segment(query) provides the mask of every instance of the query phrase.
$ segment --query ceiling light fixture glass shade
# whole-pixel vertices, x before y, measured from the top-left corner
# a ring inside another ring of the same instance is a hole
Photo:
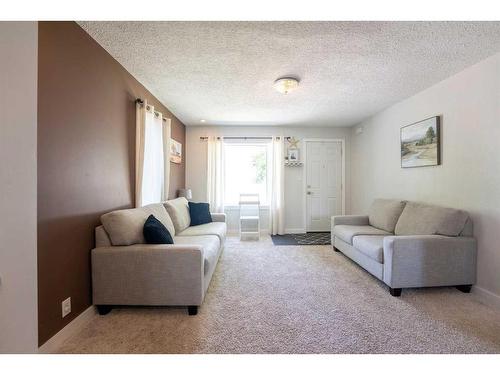
[[[283,77],[278,79],[274,82],[273,87],[279,92],[285,94],[285,95],[294,90],[298,87],[299,83],[299,80],[295,78],[291,77]]]

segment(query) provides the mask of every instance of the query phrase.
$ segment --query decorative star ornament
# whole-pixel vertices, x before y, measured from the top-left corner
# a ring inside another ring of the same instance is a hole
[[[299,140],[295,139],[295,137],[289,137],[288,140],[289,144],[289,148],[298,148],[298,146]]]

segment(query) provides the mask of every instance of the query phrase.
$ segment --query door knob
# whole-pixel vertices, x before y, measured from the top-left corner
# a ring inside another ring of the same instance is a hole
[[[307,195],[311,195],[313,193],[309,191],[308,190]]]

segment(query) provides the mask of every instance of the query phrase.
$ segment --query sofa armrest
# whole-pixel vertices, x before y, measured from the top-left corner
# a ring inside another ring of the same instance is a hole
[[[94,304],[117,305],[199,305],[203,302],[204,292],[203,278],[204,274],[204,260],[202,247],[198,245],[156,245],[138,244],[129,246],[115,246],[101,247],[93,249],[91,254],[93,294]]]
[[[476,240],[472,237],[450,237],[438,235],[414,235],[410,236],[389,236],[384,238],[383,246],[384,258],[384,268],[383,281],[392,288],[440,286],[450,286],[474,284],[476,280]]]
[[[226,222],[226,214],[224,213],[211,213],[212,221],[215,222]]]
[[[369,223],[368,216],[364,215],[343,215],[341,216],[332,216],[331,222],[332,228],[336,225],[368,225]]]

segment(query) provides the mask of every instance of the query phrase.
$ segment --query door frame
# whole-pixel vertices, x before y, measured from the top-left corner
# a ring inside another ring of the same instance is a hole
[[[304,168],[303,169],[303,182],[302,186],[303,196],[303,227],[305,232],[307,232],[307,199],[306,195],[307,185],[307,142],[335,142],[340,143],[341,147],[341,211],[342,215],[345,215],[345,139],[339,138],[306,138],[302,140],[303,142],[303,157],[302,159]]]

